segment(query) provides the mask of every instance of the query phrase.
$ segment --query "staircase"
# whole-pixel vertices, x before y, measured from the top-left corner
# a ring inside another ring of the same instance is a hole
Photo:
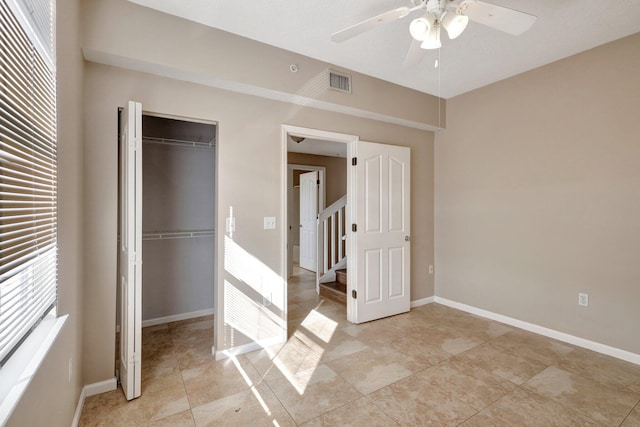
[[[317,226],[317,240],[318,244],[317,251],[318,260],[317,265],[316,283],[320,296],[332,300],[346,306],[347,277],[346,272],[346,235],[345,231],[346,209],[346,194],[324,210],[318,215]]]
[[[347,269],[341,269],[336,271],[336,276],[337,280],[332,282],[324,283],[319,283],[320,295],[322,297],[331,300],[340,304],[346,306]]]

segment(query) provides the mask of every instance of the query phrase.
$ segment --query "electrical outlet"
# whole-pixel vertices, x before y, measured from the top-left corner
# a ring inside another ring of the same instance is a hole
[[[434,267],[433,265],[429,265],[428,270],[429,274],[433,274],[434,272]]]
[[[578,304],[581,306],[587,307],[589,304],[589,295],[585,293],[579,293],[578,298]]]

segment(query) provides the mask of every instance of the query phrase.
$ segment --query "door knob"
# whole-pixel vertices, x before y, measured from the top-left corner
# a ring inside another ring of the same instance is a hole
[[[405,236],[404,240],[408,242],[412,239],[411,238],[410,236]]]

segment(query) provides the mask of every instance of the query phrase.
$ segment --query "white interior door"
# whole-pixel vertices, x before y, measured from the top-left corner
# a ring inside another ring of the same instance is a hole
[[[141,264],[142,254],[142,149],[141,144],[142,122],[142,108],[140,103],[130,101],[121,113],[120,140],[121,172],[120,252],[120,269],[121,319],[119,375],[122,387],[127,400],[131,400],[141,395],[141,320],[142,307],[141,302],[142,268]]]
[[[410,151],[408,147],[393,146],[360,141],[352,143],[350,154],[357,158],[357,164],[352,166],[350,190],[356,193],[350,196],[351,211],[350,216],[357,228],[349,234],[352,239],[349,262],[349,292],[355,291],[358,293],[349,295],[350,320],[359,323],[373,320],[409,311],[410,307]]]
[[[300,258],[299,263],[300,267],[311,271],[316,272],[317,268],[317,225],[318,203],[318,171],[305,173],[300,175]]]

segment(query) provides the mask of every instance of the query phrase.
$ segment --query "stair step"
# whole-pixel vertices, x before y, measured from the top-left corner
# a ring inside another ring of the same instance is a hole
[[[346,269],[338,269],[340,270],[336,270],[336,280],[340,283],[346,286],[347,284],[347,278],[348,278]]]
[[[346,285],[338,282],[330,282],[328,283],[320,283],[320,296],[340,304],[346,306]]]

